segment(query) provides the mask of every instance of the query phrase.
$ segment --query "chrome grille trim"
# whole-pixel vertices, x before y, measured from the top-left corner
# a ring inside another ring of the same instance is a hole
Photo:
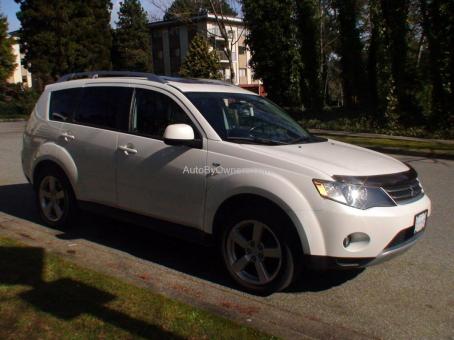
[[[400,183],[396,185],[383,186],[382,188],[397,205],[405,204],[413,202],[421,198],[424,194],[423,190],[417,178],[410,180],[405,183]]]

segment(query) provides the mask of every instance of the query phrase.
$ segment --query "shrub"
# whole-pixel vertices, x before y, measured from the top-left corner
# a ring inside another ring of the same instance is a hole
[[[36,90],[32,89],[24,89],[21,85],[17,84],[0,84],[0,119],[11,118],[26,118],[32,111],[36,102],[39,98],[39,94]]]

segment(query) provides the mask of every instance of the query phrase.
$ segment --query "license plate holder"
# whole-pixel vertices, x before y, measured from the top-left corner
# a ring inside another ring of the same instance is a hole
[[[417,233],[425,229],[427,220],[428,211],[426,210],[422,212],[415,215],[414,222],[414,233]]]

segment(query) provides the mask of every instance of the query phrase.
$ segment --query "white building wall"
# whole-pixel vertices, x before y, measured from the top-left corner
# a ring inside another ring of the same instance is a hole
[[[12,47],[15,58],[15,62],[16,66],[13,73],[7,82],[13,84],[22,84],[26,87],[31,88],[32,86],[32,80],[31,73],[26,69],[22,63],[22,59],[23,55],[21,55],[20,50],[20,46],[16,38],[16,42]]]

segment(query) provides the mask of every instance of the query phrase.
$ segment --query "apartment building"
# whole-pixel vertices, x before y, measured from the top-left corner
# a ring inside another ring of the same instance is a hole
[[[171,76],[177,76],[181,66],[186,56],[190,43],[196,34],[201,34],[207,38],[211,46],[217,53],[222,66],[222,72],[224,80],[231,80],[231,75],[230,68],[225,49],[227,43],[231,47],[234,71],[235,73],[233,81],[236,85],[249,89],[258,93],[263,93],[263,88],[260,81],[254,78],[253,70],[250,68],[249,63],[251,56],[245,42],[246,32],[242,19],[234,17],[224,17],[224,21],[229,37],[228,43],[221,36],[218,24],[216,18],[213,14],[204,14],[184,21],[175,20],[154,22],[150,24],[152,51],[154,73]]]
[[[15,59],[16,68],[15,68],[13,73],[7,81],[8,83],[17,84],[22,84],[26,88],[32,88],[32,76],[30,72],[25,68],[24,59],[24,54],[21,48],[20,41],[15,32],[10,33],[12,38],[13,38],[15,42],[12,46]]]

